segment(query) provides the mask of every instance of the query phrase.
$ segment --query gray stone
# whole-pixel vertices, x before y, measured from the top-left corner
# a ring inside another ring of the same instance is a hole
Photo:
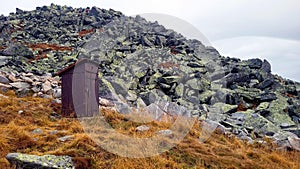
[[[269,108],[270,103],[268,102],[263,102],[258,105],[260,106],[257,106],[256,110],[265,110]]]
[[[255,98],[259,100],[259,102],[268,102],[274,100],[278,99],[277,98],[276,94],[274,93],[270,93],[266,92],[261,94],[257,97]]]
[[[53,97],[56,98],[60,98],[62,93],[62,90],[60,89],[54,89]]]
[[[246,62],[248,62],[248,66],[252,69],[260,69],[262,66],[263,62],[259,59],[250,59]]]
[[[214,92],[209,90],[206,90],[206,91],[200,94],[199,95],[199,100],[201,104],[208,104],[210,100],[214,94]]]
[[[143,125],[141,126],[136,127],[136,130],[142,132],[147,131],[151,128],[149,126]]]
[[[222,79],[221,81],[223,82],[224,86],[229,87],[231,84],[236,83],[243,82],[247,82],[248,78],[249,80],[249,75],[243,72],[239,73],[230,73],[223,78]]]
[[[175,89],[175,94],[180,97],[183,97],[184,93],[184,85],[181,83],[178,85],[177,86]]]
[[[9,83],[10,85],[18,89],[25,89],[30,87],[30,85],[28,83],[24,82],[16,82],[14,83]]]
[[[159,82],[163,83],[170,84],[178,82],[181,78],[180,76],[165,76],[167,77],[163,77],[159,78]]]
[[[267,79],[257,85],[257,88],[261,89],[262,90],[263,90],[273,85],[274,81],[275,80]]]
[[[145,109],[153,120],[160,120],[161,118],[165,113],[157,104],[153,103],[150,104],[150,105],[145,108]]]
[[[145,46],[147,46],[152,47],[153,45],[153,44],[146,36],[142,36],[141,41],[141,43]]]
[[[279,126],[284,123],[288,124],[289,125],[294,125],[296,124],[292,121],[291,117],[289,117],[288,113],[285,112],[285,108],[286,110],[288,106],[287,99],[279,94],[277,95],[278,99],[271,102],[269,108],[270,113],[266,118],[272,122],[277,126]]]
[[[55,130],[47,132],[51,135],[54,135],[58,133],[58,130]]]
[[[33,59],[34,57],[34,56],[31,50],[27,47],[21,44],[12,44],[12,45],[5,49],[2,53],[3,55],[10,56],[23,56],[29,59]]]
[[[270,135],[274,135],[276,133],[280,131],[280,128],[276,126],[271,122],[260,115],[258,114],[254,114],[254,112],[255,111],[247,109],[249,110],[243,112],[239,112],[245,114],[245,123],[242,125],[245,127],[253,127],[254,132],[261,136],[264,136],[268,134]]]
[[[69,141],[75,138],[74,137],[73,135],[68,135],[66,136],[65,136],[58,138],[59,141],[64,142]]]
[[[7,63],[11,58],[12,57],[4,56],[0,56],[0,66],[3,66],[7,64]]]
[[[158,134],[163,135],[168,135],[166,136],[171,135],[173,134],[172,130],[168,129],[164,130],[162,130],[158,131]]]
[[[271,65],[268,61],[264,59],[263,64],[262,62],[261,70],[262,70],[267,73],[271,73]]]
[[[11,82],[4,76],[0,75],[0,83],[5,84],[9,84]]]
[[[43,130],[39,128],[35,129],[31,132],[34,134],[39,134],[37,135],[42,134],[43,134]]]
[[[295,124],[284,123],[281,123],[280,126],[280,127],[284,129],[285,128],[297,127],[296,126]]]
[[[72,158],[68,156],[62,156],[48,155],[40,156],[32,155],[17,153],[11,153],[7,154],[6,158],[11,164],[17,166],[15,167],[19,169],[34,168],[53,169],[57,169],[61,168],[68,169],[75,169],[75,167],[72,161]]]
[[[216,103],[211,107],[215,108],[219,108],[222,112],[223,113],[227,113],[225,114],[229,113],[232,113],[237,111],[238,106],[236,105],[231,105],[219,102],[217,103]]]
[[[300,138],[296,137],[288,137],[288,140],[291,145],[293,149],[300,151]]]
[[[51,84],[48,80],[46,81],[42,84],[42,87],[44,93],[45,93],[52,89]]]
[[[282,131],[280,132],[275,133],[272,137],[277,141],[287,140],[289,136],[290,137],[296,137],[298,136],[293,133],[285,131]]]

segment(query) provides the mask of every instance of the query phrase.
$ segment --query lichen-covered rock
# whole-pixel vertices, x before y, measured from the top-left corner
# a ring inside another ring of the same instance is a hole
[[[280,131],[280,128],[269,121],[265,118],[258,114],[254,113],[254,111],[252,110],[247,110],[249,111],[242,112],[240,112],[245,114],[245,121],[244,126],[246,127],[250,127],[254,129],[254,133],[255,132],[261,136],[266,136],[264,135],[272,136],[276,133]]]
[[[32,169],[36,168],[51,169],[75,169],[74,165],[72,161],[72,158],[68,156],[62,156],[48,155],[40,156],[32,155],[17,153],[9,153],[8,155],[7,153],[6,159],[14,166],[18,169]]]

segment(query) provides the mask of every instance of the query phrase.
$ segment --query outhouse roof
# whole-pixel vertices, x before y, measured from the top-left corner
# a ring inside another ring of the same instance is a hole
[[[66,72],[71,69],[78,65],[85,63],[91,63],[97,65],[98,65],[98,63],[89,59],[85,58],[83,58],[74,63],[62,69],[55,74],[56,75],[61,76]]]

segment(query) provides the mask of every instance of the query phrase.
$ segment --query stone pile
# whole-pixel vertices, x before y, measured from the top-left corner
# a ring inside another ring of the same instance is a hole
[[[22,97],[32,95],[35,97],[49,98],[58,99],[55,101],[60,102],[61,96],[61,82],[59,77],[52,77],[51,74],[46,74],[43,76],[36,75],[32,73],[26,73],[22,72],[18,73],[0,71],[0,89],[3,91],[12,90],[16,91],[16,94],[20,97]]]
[[[260,141],[264,137],[270,137],[283,148],[299,150],[300,124],[300,84],[273,74],[270,63],[266,60],[255,59],[243,60],[221,56],[214,47],[204,46],[200,41],[187,39],[175,31],[167,29],[156,22],[149,22],[140,16],[128,17],[117,11],[97,8],[75,8],[53,5],[49,6],[39,7],[33,11],[23,11],[19,9],[8,16],[0,16],[0,71],[0,88],[15,89],[21,96],[32,92],[36,96],[60,98],[61,92],[59,78],[49,76],[54,74],[59,70],[81,58],[88,58],[99,63],[99,90],[100,104],[107,106],[115,107],[120,113],[129,113],[137,109],[145,111],[156,120],[160,120],[166,113],[173,116],[180,115],[195,117],[209,124],[218,126],[222,131],[234,134],[238,137],[249,142]]]

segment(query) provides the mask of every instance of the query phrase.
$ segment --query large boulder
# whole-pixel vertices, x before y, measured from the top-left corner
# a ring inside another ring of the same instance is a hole
[[[17,153],[9,153],[6,157],[7,160],[14,166],[18,169],[31,169],[35,168],[52,169],[75,169],[75,167],[72,161],[72,158],[68,156],[62,156],[48,155],[40,156],[32,155]]]

